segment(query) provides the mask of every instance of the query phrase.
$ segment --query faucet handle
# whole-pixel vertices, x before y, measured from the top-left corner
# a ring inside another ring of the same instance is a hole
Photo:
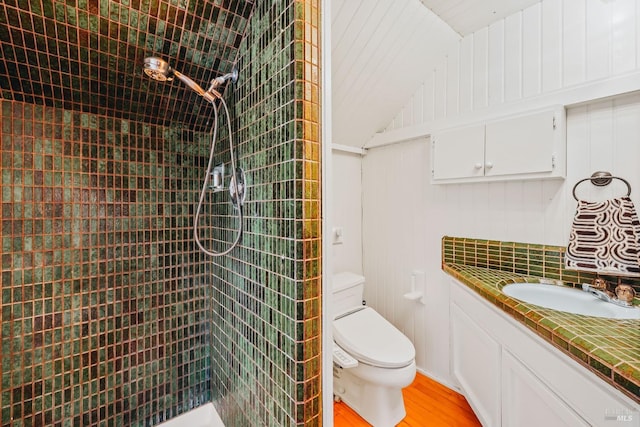
[[[619,284],[615,289],[615,293],[618,300],[631,304],[633,300],[636,295],[635,289],[631,286],[627,284]]]

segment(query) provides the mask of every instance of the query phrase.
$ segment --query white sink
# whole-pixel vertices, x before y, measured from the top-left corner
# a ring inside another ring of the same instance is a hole
[[[581,290],[563,286],[538,283],[513,283],[503,287],[502,292],[508,296],[521,301],[547,308],[571,313],[597,317],[619,319],[640,319],[640,307],[623,307],[604,301],[589,293]]]

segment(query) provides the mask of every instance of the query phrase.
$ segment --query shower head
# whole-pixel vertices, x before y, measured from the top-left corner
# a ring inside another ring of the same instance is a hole
[[[148,57],[144,59],[144,66],[143,71],[150,77],[158,81],[171,81],[175,75],[180,80],[201,96],[211,103],[213,103],[216,99],[221,98],[221,94],[212,87],[206,91],[191,79],[190,78],[171,68],[167,62],[160,58],[154,57]]]
[[[156,57],[148,57],[144,59],[144,71],[147,75],[155,80],[160,81],[172,81],[174,71],[173,70],[166,61]]]

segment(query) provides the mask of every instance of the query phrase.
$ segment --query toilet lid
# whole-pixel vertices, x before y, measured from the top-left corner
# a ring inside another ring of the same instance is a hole
[[[374,310],[368,307],[333,321],[334,340],[341,347],[361,362],[374,366],[386,368],[398,368],[407,366],[415,359],[415,349],[411,341],[401,332]]]

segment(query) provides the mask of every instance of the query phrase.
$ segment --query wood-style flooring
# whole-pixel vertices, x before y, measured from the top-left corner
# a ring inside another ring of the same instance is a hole
[[[413,383],[403,390],[403,394],[407,416],[399,423],[397,427],[450,427],[454,426],[463,427],[471,426],[476,427],[481,425],[464,397],[458,393],[425,376],[418,373]],[[348,427],[369,426],[369,424],[342,402],[334,403],[334,427]]]

